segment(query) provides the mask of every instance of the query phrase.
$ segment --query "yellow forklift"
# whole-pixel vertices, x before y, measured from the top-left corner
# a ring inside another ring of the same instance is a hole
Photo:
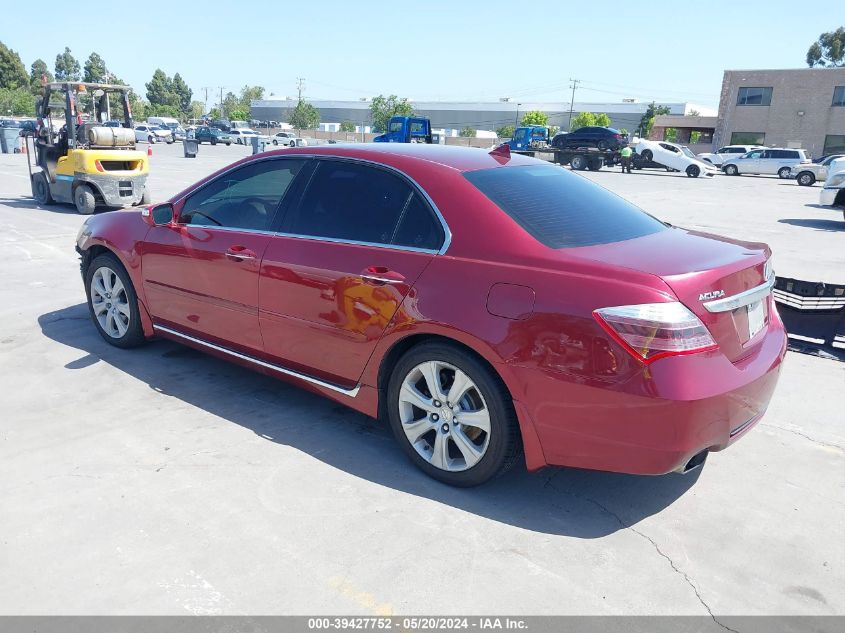
[[[149,168],[147,153],[136,149],[135,136],[128,97],[129,86],[78,82],[44,82],[44,95],[36,102],[37,122],[34,134],[34,157],[37,170],[33,170],[27,138],[29,172],[33,195],[39,204],[73,203],[80,214],[92,214],[97,206],[113,208],[150,203],[150,194],[146,184]],[[122,120],[112,121],[110,97],[121,106]]]

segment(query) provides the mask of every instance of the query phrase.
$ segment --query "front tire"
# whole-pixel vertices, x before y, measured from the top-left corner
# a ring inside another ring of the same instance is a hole
[[[783,167],[778,170],[778,177],[782,179],[788,179],[790,176],[791,172],[791,168],[787,167]]]
[[[140,345],[144,340],[137,298],[129,275],[116,257],[111,254],[104,254],[94,258],[85,271],[85,281],[89,312],[97,330],[106,342],[119,348],[130,348]]]
[[[49,188],[49,184],[45,175],[44,172],[39,172],[32,175],[32,186],[34,198],[39,205],[47,205],[53,203],[53,199]]]
[[[739,175],[739,172],[737,166],[733,165],[728,165],[723,168],[724,173],[730,176],[735,176]]]
[[[521,443],[514,408],[501,379],[476,358],[450,345],[442,343],[425,343],[411,349],[397,364],[392,373],[387,392],[387,415],[393,434],[407,456],[425,473],[441,482],[460,487],[476,486],[502,474],[516,462],[521,452]]]
[[[688,177],[695,178],[699,176],[701,171],[699,166],[695,165],[689,165],[686,169],[686,173]]]
[[[273,145],[276,146],[278,145],[278,140],[274,139],[272,142]]]
[[[94,213],[96,205],[96,200],[93,192],[90,186],[83,184],[78,186],[74,192],[74,202],[78,213],[82,215],[90,215]]]
[[[653,152],[647,149],[642,152],[642,155],[643,161],[647,162],[651,162],[653,158]]]
[[[812,186],[816,180],[815,175],[811,172],[802,172],[795,178],[799,185],[804,186]]]

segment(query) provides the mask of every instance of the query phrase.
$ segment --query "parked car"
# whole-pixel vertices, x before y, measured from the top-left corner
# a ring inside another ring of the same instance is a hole
[[[102,126],[106,127],[110,127],[117,128],[123,127],[123,122],[118,120],[108,120],[103,123]]]
[[[175,340],[303,386],[373,417],[384,415],[405,455],[430,476],[459,487],[479,484],[510,468],[523,449],[528,469],[557,465],[645,474],[684,472],[701,467],[709,451],[722,450],[746,434],[762,417],[776,384],[788,340],[770,295],[774,279],[768,246],[671,227],[579,175],[537,159],[444,145],[410,144],[361,144],[279,149],[246,158],[210,176],[164,203],[140,210],[89,216],[76,239],[92,323],[104,340],[117,347],[132,348],[155,336]],[[486,227],[483,248],[478,241],[478,226]]]
[[[843,207],[843,219],[845,219],[845,158],[837,158],[828,167],[828,174],[823,187],[820,193],[820,204],[826,206]]]
[[[697,155],[699,159],[713,164],[719,168],[726,160],[737,157],[757,149],[765,149],[760,146],[750,145],[730,145],[718,149],[715,153],[701,153]]]
[[[209,127],[216,128],[228,133],[231,128],[231,122],[227,119],[220,118],[212,120],[208,123]]]
[[[664,141],[653,141],[640,139],[635,144],[634,151],[641,156],[644,161],[652,161],[669,168],[684,172],[690,177],[698,177],[699,175],[714,176],[719,172],[713,165],[698,159],[688,147]]]
[[[591,126],[582,128],[570,133],[559,133],[554,136],[551,143],[554,148],[565,149],[579,147],[596,147],[602,150],[617,150],[628,144],[628,138],[617,129],[606,127]]]
[[[824,181],[827,177],[830,163],[836,159],[845,157],[845,154],[832,154],[827,156],[821,161],[817,163],[815,161],[809,164],[802,164],[791,170],[790,177],[794,177],[799,185],[806,186],[811,186],[817,181]]]
[[[251,143],[251,138],[259,136],[255,131],[249,128],[233,128],[229,131],[229,135],[236,144],[243,144],[245,145]]]
[[[198,143],[208,142],[212,145],[222,143],[228,146],[232,144],[232,140],[228,133],[226,133],[217,128],[208,126],[198,126],[194,132],[194,136]]]
[[[171,144],[175,141],[170,130],[157,125],[143,123],[135,125],[135,135],[136,141],[146,141],[150,143],[163,142]]]
[[[297,138],[295,133],[282,131],[283,132],[278,132],[271,137],[271,141],[273,145],[288,145],[292,147],[296,146],[295,139]]]
[[[722,171],[729,175],[756,174],[775,174],[782,178],[789,178],[792,170],[799,166],[812,164],[805,150],[801,149],[781,148],[767,148],[754,150],[735,158],[725,161],[722,166]]]

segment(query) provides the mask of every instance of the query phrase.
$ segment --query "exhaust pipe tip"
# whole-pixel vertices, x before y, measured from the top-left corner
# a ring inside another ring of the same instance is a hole
[[[674,471],[683,474],[687,474],[703,467],[709,453],[709,449],[705,449],[695,455],[691,458],[681,467]]]

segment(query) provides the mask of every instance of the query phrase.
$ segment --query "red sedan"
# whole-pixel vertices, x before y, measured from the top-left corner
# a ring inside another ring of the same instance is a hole
[[[557,465],[645,474],[690,470],[746,433],[762,417],[775,387],[786,348],[786,334],[770,294],[774,280],[768,247],[669,226],[582,177],[545,162],[494,150],[408,144],[372,144],[285,149],[252,156],[222,170],[160,205],[93,216],[82,226],[77,242],[92,321],[106,342],[127,349],[155,336],[171,339],[304,386],[371,416],[386,419],[408,457],[433,478],[458,486],[477,485],[508,469],[523,452],[528,469]]]

